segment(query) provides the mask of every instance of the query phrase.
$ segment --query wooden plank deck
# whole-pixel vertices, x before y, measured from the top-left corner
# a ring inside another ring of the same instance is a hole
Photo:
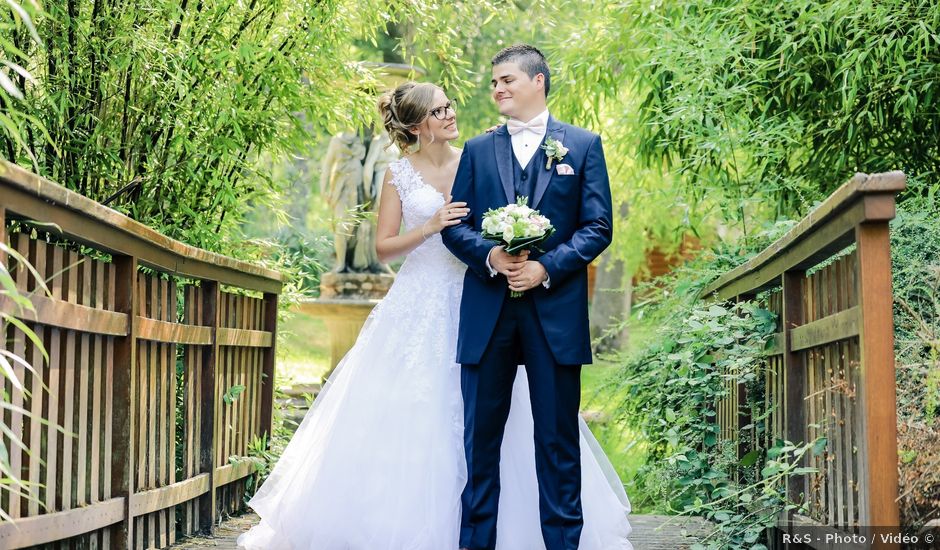
[[[630,515],[630,522],[634,530],[629,539],[637,550],[686,550],[695,540],[693,535],[707,533],[707,527],[704,521],[696,518],[680,518],[657,515]],[[199,550],[207,548],[215,548],[219,550],[237,550],[236,540],[239,534],[247,530],[259,520],[256,514],[245,514],[237,517],[232,517],[221,523],[214,537],[197,537],[185,539],[169,548],[183,550]],[[692,536],[682,536],[683,528]]]

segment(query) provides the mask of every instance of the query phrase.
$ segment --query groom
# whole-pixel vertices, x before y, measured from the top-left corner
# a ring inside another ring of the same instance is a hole
[[[457,361],[462,364],[461,384],[465,407],[465,449],[469,477],[462,496],[461,547],[472,550],[495,549],[500,484],[500,449],[518,363],[523,363],[527,371],[533,417],[541,528],[547,550],[577,550],[582,527],[580,454],[578,421],[581,365],[592,362],[588,323],[587,265],[611,243],[612,209],[607,171],[600,136],[553,119],[545,106],[551,78],[545,58],[537,48],[519,44],[500,51],[492,60],[492,94],[501,114],[509,117],[508,123],[492,133],[472,138],[465,145],[452,191],[453,201],[466,201],[472,213],[442,233],[445,245],[469,267],[465,276],[460,315]],[[513,256],[481,237],[482,212],[514,203],[519,196],[529,197],[529,205],[548,217],[556,231],[542,246],[543,251]],[[567,148],[566,154],[549,157],[542,147],[551,138]],[[525,291],[522,298],[509,298],[510,290]]]

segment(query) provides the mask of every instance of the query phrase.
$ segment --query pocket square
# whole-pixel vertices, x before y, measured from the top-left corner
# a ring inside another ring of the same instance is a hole
[[[556,164],[556,173],[560,175],[574,175],[574,170],[570,165],[566,164]]]

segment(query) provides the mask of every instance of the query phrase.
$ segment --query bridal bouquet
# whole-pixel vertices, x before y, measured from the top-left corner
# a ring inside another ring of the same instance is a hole
[[[554,229],[549,220],[537,211],[527,206],[528,197],[519,197],[516,203],[495,210],[491,209],[484,213],[482,223],[482,236],[486,239],[496,241],[505,246],[506,252],[513,255],[518,255],[521,251],[536,248],[553,234]],[[511,291],[511,297],[521,297],[523,292]]]

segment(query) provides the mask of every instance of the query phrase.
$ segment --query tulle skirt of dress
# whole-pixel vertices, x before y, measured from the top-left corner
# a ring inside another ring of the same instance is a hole
[[[334,370],[272,472],[249,503],[263,521],[238,539],[239,545],[252,550],[457,550],[460,519],[460,496],[466,481],[459,365],[454,363],[460,278],[408,288],[405,265],[388,295],[372,312],[352,349]],[[501,464],[501,489],[497,550],[542,550],[532,419],[524,368],[520,367],[513,391],[513,401],[502,447]],[[629,502],[617,475],[583,421],[581,428],[583,530],[580,548],[587,550],[629,549]]]

